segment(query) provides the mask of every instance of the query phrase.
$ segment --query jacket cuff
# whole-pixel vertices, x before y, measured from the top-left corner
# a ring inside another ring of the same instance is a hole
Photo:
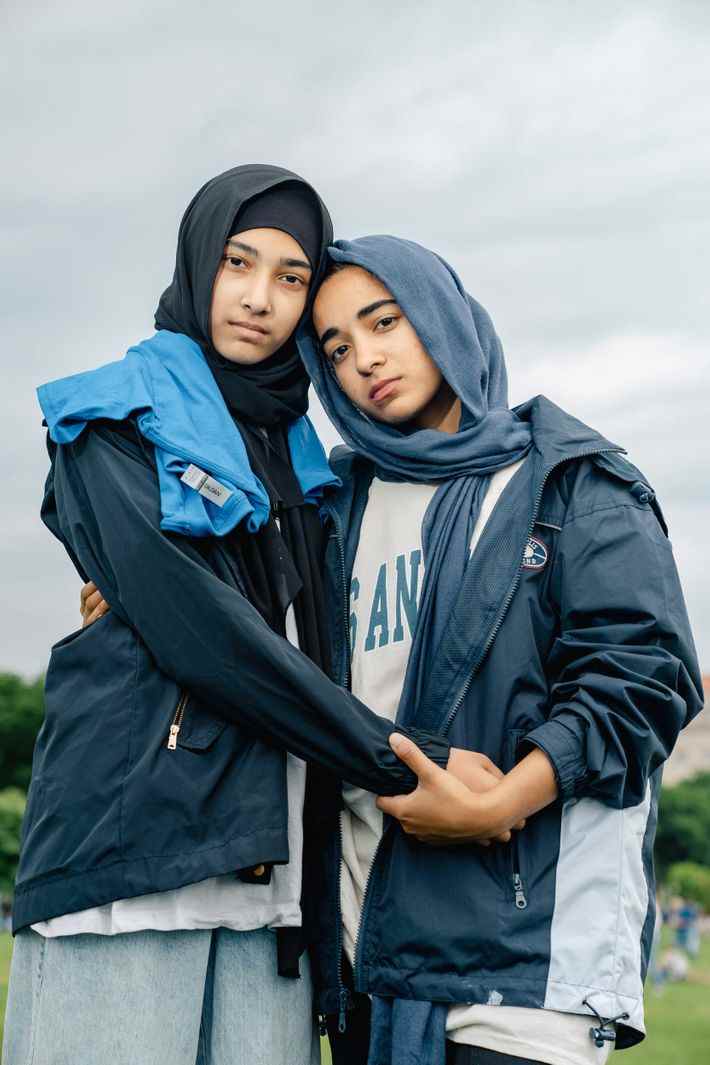
[[[421,749],[423,753],[441,768],[447,768],[451,748],[451,744],[444,736],[412,727],[397,727],[392,730],[408,737]]]
[[[584,727],[585,723],[572,713],[559,715],[539,726],[522,739],[522,743],[536,747],[546,754],[552,765],[557,781],[560,798],[564,800],[573,798],[587,774]]]

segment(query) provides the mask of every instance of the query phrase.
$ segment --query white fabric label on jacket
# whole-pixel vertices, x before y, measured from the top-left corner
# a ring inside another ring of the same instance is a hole
[[[231,495],[232,491],[195,465],[191,463],[180,479],[184,483],[221,508]]]

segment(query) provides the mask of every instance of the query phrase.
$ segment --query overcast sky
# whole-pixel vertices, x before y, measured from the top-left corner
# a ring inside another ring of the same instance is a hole
[[[341,237],[388,231],[426,243],[450,260],[493,317],[506,349],[513,404],[542,392],[626,448],[658,492],[666,513],[703,665],[710,668],[709,308],[710,186],[710,5],[704,2],[457,2],[243,3],[203,0],[199,5],[137,0],[48,3],[4,0],[0,14],[4,57],[0,96],[4,157],[0,175],[4,267],[2,285],[2,494],[0,668],[31,674],[45,668],[50,644],[76,627],[79,578],[37,517],[47,462],[34,389],[41,382],[118,358],[132,341],[150,334],[156,299],[171,277],[177,226],[186,203],[203,181],[229,167],[254,160],[285,165],[312,180],[327,201]],[[317,415],[327,443],[335,439],[322,414]]]

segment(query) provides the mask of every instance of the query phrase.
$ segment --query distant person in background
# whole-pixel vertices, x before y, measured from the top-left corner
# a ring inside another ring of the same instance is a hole
[[[655,991],[660,992],[665,982],[665,972],[661,964],[660,956],[662,935],[665,917],[661,899],[657,892],[655,902],[656,906],[654,924],[648,967],[648,973]]]
[[[692,957],[696,957],[699,951],[700,945],[699,920],[699,909],[693,902],[685,899],[679,899],[675,914],[675,942],[677,947],[683,950]]]

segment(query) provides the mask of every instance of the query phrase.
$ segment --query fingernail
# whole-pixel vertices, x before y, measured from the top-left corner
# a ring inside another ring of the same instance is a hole
[[[404,743],[406,739],[400,734],[395,732],[390,735],[389,740],[391,748],[396,751],[400,749]]]

